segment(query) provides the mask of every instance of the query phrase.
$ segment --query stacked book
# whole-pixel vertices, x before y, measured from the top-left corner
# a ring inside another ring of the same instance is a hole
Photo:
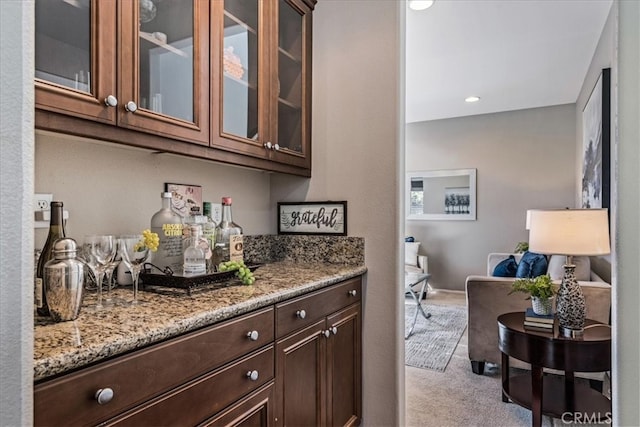
[[[535,314],[531,307],[526,309],[525,316],[524,325],[525,329],[547,332],[553,332],[554,318],[555,318],[553,314],[545,315]]]

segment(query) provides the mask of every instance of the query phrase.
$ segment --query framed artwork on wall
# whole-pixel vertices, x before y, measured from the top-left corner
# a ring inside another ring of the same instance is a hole
[[[202,193],[202,189],[201,185],[169,183],[165,183],[165,192],[172,192],[172,201],[171,208],[176,214],[183,218],[193,215],[197,215],[202,214],[203,210]]]
[[[610,74],[610,68],[603,69],[592,91],[583,111],[583,137],[581,194],[582,208],[610,208],[610,131],[611,127],[610,112],[610,93],[611,89]]]

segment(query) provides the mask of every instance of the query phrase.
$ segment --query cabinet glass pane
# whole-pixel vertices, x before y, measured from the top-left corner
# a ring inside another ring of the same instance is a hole
[[[70,88],[91,93],[91,0],[36,0],[35,5],[35,77]]]
[[[139,0],[139,96],[138,101],[141,108],[188,121],[194,122],[194,10],[192,1],[178,0]]]
[[[259,32],[258,23],[259,3],[254,0],[225,0],[224,5],[223,72],[222,128],[224,133],[255,140],[259,140],[258,119],[258,36]]]
[[[278,72],[279,84],[278,107],[278,143],[281,148],[302,152],[302,89],[303,81],[302,77],[303,63],[303,16],[285,0],[279,0],[278,43]]]

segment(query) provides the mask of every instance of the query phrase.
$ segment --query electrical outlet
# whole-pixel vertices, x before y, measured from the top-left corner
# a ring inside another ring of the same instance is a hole
[[[36,193],[34,196],[35,225],[35,228],[49,228],[50,209],[50,205],[53,199],[53,194]]]

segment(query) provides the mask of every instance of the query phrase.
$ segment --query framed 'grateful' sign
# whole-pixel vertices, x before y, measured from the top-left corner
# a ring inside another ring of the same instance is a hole
[[[331,201],[324,202],[278,202],[278,234],[330,235],[347,235],[347,201],[341,201],[335,202]]]

